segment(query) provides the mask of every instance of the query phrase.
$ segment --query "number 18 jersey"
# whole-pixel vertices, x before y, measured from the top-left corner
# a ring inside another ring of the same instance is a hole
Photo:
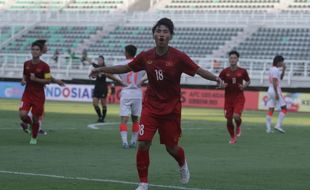
[[[156,54],[155,48],[149,50],[141,53],[131,62],[127,65],[134,71],[137,72],[142,70],[146,71],[148,79],[148,84],[143,101],[143,111],[145,109],[151,113],[156,115],[179,114],[181,113],[181,97],[180,82],[181,74],[185,73],[189,75],[194,76],[198,70],[199,66],[194,63],[186,54],[170,46],[166,54],[160,56]]]

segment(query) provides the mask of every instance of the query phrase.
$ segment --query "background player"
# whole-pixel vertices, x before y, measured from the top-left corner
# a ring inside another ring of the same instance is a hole
[[[238,67],[239,53],[236,51],[230,51],[228,55],[229,55],[229,60],[230,66],[222,70],[219,76],[225,83],[225,100],[224,107],[225,117],[227,121],[227,128],[230,135],[230,139],[229,144],[235,144],[238,138],[241,134],[241,125],[242,121],[241,117],[245,102],[245,98],[243,92],[245,88],[249,86],[250,82],[250,79],[247,72],[245,68]],[[236,132],[235,130],[236,127]]]
[[[287,108],[286,103],[282,94],[281,85],[281,80],[283,80],[286,68],[286,66],[284,62],[284,58],[280,55],[276,55],[273,60],[273,64],[269,71],[269,87],[267,92],[268,96],[267,107],[268,107],[268,111],[266,117],[266,132],[268,133],[272,133],[271,125],[272,121],[272,116],[274,112],[274,110],[276,106],[281,108],[281,110],[278,117],[278,120],[274,128],[278,131],[285,134],[285,130],[283,130],[282,125],[284,119],[287,113]],[[282,68],[282,71],[279,69]]]
[[[132,71],[127,73],[118,75],[123,83],[126,86],[122,88],[120,96],[120,112],[121,122],[119,126],[120,133],[122,141],[122,146],[126,149],[130,147],[135,149],[138,135],[139,127],[138,119],[141,113],[142,103],[142,95],[141,84],[148,78],[143,78],[145,74],[144,70],[136,73]],[[136,55],[137,49],[134,45],[127,45],[125,48],[125,54],[126,60],[120,65],[126,65],[133,60],[134,56]],[[132,132],[130,144],[128,145],[127,135],[128,131],[127,123],[131,114],[132,122]]]
[[[25,62],[24,65],[23,74],[22,85],[26,85],[21,101],[20,108],[19,107],[20,113],[20,119],[25,123],[31,125],[32,129],[32,136],[29,144],[37,144],[37,136],[39,128],[39,118],[43,115],[44,109],[45,96],[44,89],[45,84],[49,84],[51,80],[50,69],[48,64],[39,59],[42,53],[43,47],[40,43],[34,42],[31,47],[32,59]],[[28,113],[31,109],[32,115],[32,120],[28,115]]]
[[[48,60],[45,56],[48,50],[47,41],[43,39],[39,39],[41,40],[36,40],[35,43],[40,44],[42,48],[43,46],[42,52],[40,57],[40,61],[41,60],[48,64],[47,60]],[[44,117],[44,115],[41,115],[39,119],[39,130],[38,134],[47,135],[47,131],[46,131],[42,128],[42,124]],[[51,82],[54,83],[58,84],[60,86],[65,86],[65,84],[62,80],[58,79],[54,78],[56,77],[51,76]],[[31,131],[28,126],[27,123],[22,122],[20,125],[23,130],[27,133],[30,133]],[[30,118],[32,118],[32,113],[30,112],[28,112]]]
[[[110,78],[110,79],[122,84],[122,81],[110,74],[104,73],[97,73],[97,75],[92,76],[95,77],[95,83],[93,93],[93,106],[97,114],[98,118],[97,122],[104,122],[105,120],[106,115],[107,111],[107,95],[108,91],[106,77]],[[94,66],[92,67],[99,68],[105,67],[104,56],[100,55],[98,58],[98,64],[92,63],[90,63]],[[100,109],[99,104],[99,100],[100,101],[102,108],[102,112]]]

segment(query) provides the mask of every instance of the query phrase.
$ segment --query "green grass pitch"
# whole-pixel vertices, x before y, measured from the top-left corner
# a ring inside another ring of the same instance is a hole
[[[182,186],[179,182],[179,176],[177,164],[159,143],[158,135],[154,138],[150,153],[151,163],[149,174],[150,190],[179,189],[196,190],[194,189],[234,190],[310,190],[310,185],[310,153],[309,148],[310,120],[309,113],[289,113],[284,122],[284,129],[288,132],[284,135],[278,133],[266,134],[264,125],[265,117],[265,112],[257,111],[245,111],[243,115],[242,135],[234,146],[227,143],[229,139],[222,110],[213,109],[183,108],[182,117],[183,134],[180,143],[185,149],[191,173],[191,179],[188,185]],[[108,105],[107,122],[112,124],[101,126],[97,130],[86,127],[97,119],[90,103],[56,102],[46,102],[45,108],[46,112],[43,126],[48,132],[48,136],[39,136],[38,145],[29,145],[30,136],[24,133],[19,127],[18,106],[20,101],[0,99],[0,190],[134,190],[138,181],[135,165],[135,149],[125,150],[121,148],[120,138],[118,130],[118,105]],[[273,122],[277,121],[275,116]]]

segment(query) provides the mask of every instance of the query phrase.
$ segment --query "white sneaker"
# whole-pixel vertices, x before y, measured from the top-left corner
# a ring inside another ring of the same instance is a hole
[[[129,147],[128,143],[123,143],[122,145],[123,149],[129,149]]]
[[[267,134],[273,133],[273,130],[271,128],[267,128],[269,129],[266,129],[266,133],[269,133]]]
[[[285,129],[284,131],[283,128],[279,126],[277,126],[273,128],[279,132],[284,134],[285,133]]]
[[[189,168],[188,167],[186,159],[185,162],[183,166],[181,167],[180,168],[180,175],[181,177],[180,182],[183,184],[187,184],[189,182],[190,176]]]
[[[139,186],[135,189],[138,190],[148,190],[148,183],[139,183]]]

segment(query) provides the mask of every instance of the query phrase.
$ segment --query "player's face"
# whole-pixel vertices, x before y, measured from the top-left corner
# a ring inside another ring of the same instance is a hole
[[[156,27],[154,32],[154,36],[153,36],[157,47],[163,48],[168,46],[168,44],[171,38],[171,34],[169,30],[166,26],[162,25],[160,25]]]
[[[100,56],[98,59],[98,65],[103,65],[104,63],[104,58],[103,60]]]
[[[31,48],[31,53],[33,58],[37,58],[40,57],[40,56],[42,52],[39,46],[34,46],[32,47]]]
[[[285,64],[283,63],[285,62],[281,61],[277,63],[277,67],[281,67]]]
[[[237,65],[239,58],[238,59],[237,55],[233,54],[229,56],[229,62],[231,66],[233,66]]]

